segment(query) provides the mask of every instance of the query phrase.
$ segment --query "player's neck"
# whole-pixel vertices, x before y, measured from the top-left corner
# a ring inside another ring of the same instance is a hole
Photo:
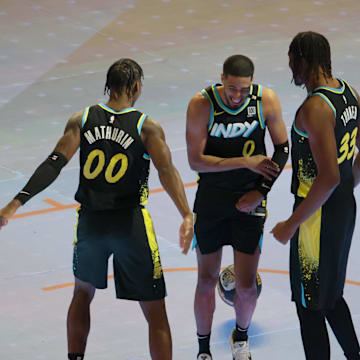
[[[129,108],[133,106],[133,101],[127,97],[120,97],[116,99],[112,98],[111,97],[105,105],[110,108],[117,112],[127,108]]]
[[[308,92],[310,92],[319,87],[324,87],[337,88],[340,86],[339,81],[335,78],[325,76],[322,72],[316,77],[315,75],[310,77],[310,79],[305,83],[306,89],[307,87]]]

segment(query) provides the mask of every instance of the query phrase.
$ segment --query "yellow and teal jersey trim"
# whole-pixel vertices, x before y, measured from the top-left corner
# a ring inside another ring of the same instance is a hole
[[[145,160],[150,160],[151,159],[149,155],[146,153],[145,154],[144,152],[143,157]]]
[[[229,108],[223,103],[221,98],[217,90],[217,89],[216,85],[213,85],[212,88],[215,98],[218,104],[223,110],[232,115],[237,115],[246,108],[250,101],[250,98],[248,97],[240,108],[236,110],[232,110]],[[251,95],[253,91],[253,85],[251,85],[249,94]]]
[[[91,107],[86,107],[88,108],[85,108],[82,118],[81,126],[84,127],[84,126],[86,122],[88,117],[89,109]]]
[[[323,86],[318,87],[313,90],[312,89],[312,93],[314,93],[319,90],[322,89],[338,94],[342,94],[343,93],[345,89],[345,85],[343,81],[344,80],[338,79],[342,86],[340,87],[342,88],[334,88]]]
[[[263,101],[259,100],[257,102],[257,111],[259,118],[260,125],[262,129],[265,129],[266,125],[264,119],[262,111],[262,102]],[[258,89],[257,96],[258,97],[262,98],[261,97],[263,93],[263,87],[262,85],[258,85]]]
[[[147,115],[146,114],[142,114],[139,119],[137,125],[138,134],[140,135],[141,131],[141,129],[145,120],[147,117]]]
[[[303,137],[308,138],[308,134],[298,129],[295,124],[295,119],[293,123],[293,128],[295,132],[299,135]]]
[[[103,109],[113,114],[117,114],[116,115],[128,113],[133,111],[137,111],[134,107],[126,108],[120,111],[116,111],[114,110],[102,103],[99,103],[98,106],[99,106]]]
[[[209,95],[205,89],[204,88],[201,92],[205,98],[207,98],[209,102],[210,106],[210,117],[208,127],[208,128],[209,133],[213,125],[214,121],[214,107],[211,99]]]
[[[350,85],[347,81],[343,80],[342,80],[348,87],[355,99],[358,101],[358,97],[351,86]]]
[[[321,93],[312,93],[311,96],[319,96],[329,105],[333,112],[336,119],[336,110],[332,103],[327,96]]]

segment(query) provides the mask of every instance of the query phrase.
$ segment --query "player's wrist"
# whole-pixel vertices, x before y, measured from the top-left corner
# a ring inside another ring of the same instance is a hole
[[[295,232],[299,225],[295,218],[292,216],[290,216],[285,222],[289,228]]]
[[[183,220],[192,221],[193,219],[193,213],[190,211],[186,213],[183,215]]]
[[[3,210],[3,215],[7,218],[9,218],[13,216],[16,212],[19,207],[23,205],[22,204],[19,200],[15,199],[14,199],[8,203]]]
[[[244,157],[240,157],[239,160],[240,164],[240,168],[246,168],[250,169],[250,158],[246,156],[242,156]]]

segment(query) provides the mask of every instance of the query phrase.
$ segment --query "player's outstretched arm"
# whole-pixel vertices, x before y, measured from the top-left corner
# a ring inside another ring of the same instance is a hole
[[[82,112],[80,112],[73,115],[69,120],[67,124],[63,135],[56,145],[54,150],[50,155],[35,171],[23,189],[16,195],[14,199],[7,204],[4,208],[0,209],[0,229],[7,224],[9,219],[14,215],[19,207],[23,205],[34,196],[49,186],[58,176],[62,168],[70,160],[77,150],[80,144],[80,136]]]
[[[179,236],[180,246],[184,255],[188,252],[193,236],[193,216],[188,204],[184,189],[183,183],[177,170],[174,166],[171,159],[171,154],[165,140],[165,136],[163,130],[159,124],[149,118],[145,119],[141,132],[141,136],[147,151],[151,158],[154,165],[158,172],[159,178],[162,185],[173,201],[183,218],[184,219],[179,231]]]
[[[214,172],[225,171],[243,168],[247,168],[264,176],[265,178],[270,179],[278,174],[278,165],[265,156],[261,155],[257,155],[249,157],[243,157],[223,158],[204,154],[208,135],[208,126],[210,119],[210,106],[208,101],[201,93],[197,93],[191,100],[188,106],[187,113],[186,135],[188,158],[190,166],[193,170],[200,172]]]

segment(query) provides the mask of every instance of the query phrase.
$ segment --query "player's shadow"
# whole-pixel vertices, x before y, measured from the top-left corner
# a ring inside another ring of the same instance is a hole
[[[260,347],[264,345],[268,342],[266,339],[268,337],[264,336],[260,336],[263,331],[262,330],[261,326],[255,321],[253,321],[249,329],[248,333],[250,340],[251,344],[251,348],[255,348]],[[220,338],[227,342],[229,338],[231,332],[234,327],[234,321],[232,318],[231,320],[225,321],[218,327],[218,332],[220,336]]]

